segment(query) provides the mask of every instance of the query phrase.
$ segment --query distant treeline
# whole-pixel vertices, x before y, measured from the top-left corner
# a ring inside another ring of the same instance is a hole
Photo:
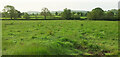
[[[120,18],[120,9],[116,10],[118,9],[107,10],[109,11],[104,11],[103,9],[99,8],[99,7],[92,10],[93,11],[88,11],[87,13],[79,12],[73,12],[69,9],[65,8],[63,12],[59,13],[60,12],[51,13],[47,8],[43,8],[41,12],[36,14],[32,13],[34,14],[29,14],[25,12],[21,12],[15,9],[14,6],[8,5],[6,5],[3,10],[4,11],[0,13],[2,13],[2,18],[7,19],[58,19],[62,20],[60,19],[71,20],[84,20],[82,19],[87,20],[119,20]]]

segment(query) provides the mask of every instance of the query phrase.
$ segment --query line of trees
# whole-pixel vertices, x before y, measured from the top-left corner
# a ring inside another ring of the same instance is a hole
[[[114,14],[113,10],[106,11],[105,11],[101,8],[97,7],[99,8],[96,8],[89,12],[86,12],[88,13],[84,15],[86,16],[88,20],[119,20],[120,16],[120,9],[118,10],[114,10],[115,11],[117,12],[115,13]],[[81,13],[79,12],[75,13],[77,12],[71,12],[71,10],[66,8],[66,10],[65,8],[63,13],[62,11],[62,17],[65,19],[69,20],[70,18],[70,20],[73,19],[78,19],[76,20],[80,19],[81,15]]]
[[[88,19],[93,20],[103,20],[101,19],[106,20],[117,20],[118,18],[118,14],[120,14],[120,13],[117,12],[116,15],[114,12],[110,11],[105,11],[100,8],[96,8],[94,9],[90,12],[88,12],[87,17]]]
[[[63,12],[60,13],[56,12],[53,14],[47,9],[49,8],[43,8],[40,14],[32,14],[33,15],[35,16],[35,20],[36,18],[37,20],[39,15],[42,16],[40,15],[44,16],[44,19],[47,19],[47,16],[53,17],[54,16],[60,16],[60,17],[56,19],[61,19],[72,20],[77,19],[77,20],[81,19],[82,16],[86,16],[88,20],[118,20],[120,17],[120,9],[118,10],[113,10],[105,11],[100,8],[96,8],[91,11],[87,12],[88,13],[77,12],[73,12],[69,9],[65,8]],[[21,18],[30,19],[31,14],[26,13],[22,12],[24,13],[22,13],[14,8],[14,6],[8,5],[6,5],[3,10],[2,15],[2,17],[7,18],[14,19]],[[114,12],[115,11],[117,12]]]

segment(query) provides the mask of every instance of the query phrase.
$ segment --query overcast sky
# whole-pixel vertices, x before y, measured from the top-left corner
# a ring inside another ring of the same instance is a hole
[[[93,9],[93,8],[100,7],[105,10],[116,9],[118,8],[118,1],[120,0],[0,0],[0,11],[2,11],[2,9],[3,9],[5,5],[10,5],[14,6],[17,10],[24,12],[29,11],[42,11],[40,10],[44,7],[47,7],[49,10],[54,11],[63,10],[64,8],[68,8],[74,10],[89,10],[89,11]]]

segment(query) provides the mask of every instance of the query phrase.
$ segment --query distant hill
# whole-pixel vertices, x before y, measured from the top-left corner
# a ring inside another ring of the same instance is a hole
[[[55,13],[56,12],[60,13],[64,11],[51,11],[51,13]]]
[[[87,13],[89,11],[81,10],[70,10],[73,12],[78,12]],[[60,13],[64,11],[51,11],[51,13],[55,13],[56,12]]]
[[[39,14],[41,12],[37,11],[29,11],[26,13],[31,14],[35,13],[33,14]]]

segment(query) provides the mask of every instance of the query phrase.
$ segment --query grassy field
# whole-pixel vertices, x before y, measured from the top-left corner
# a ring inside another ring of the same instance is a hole
[[[118,22],[116,21],[88,21],[70,20],[46,20],[32,21],[8,20],[10,21],[5,20],[3,21],[2,22],[2,35],[3,33],[2,42],[3,40],[2,45],[3,55],[82,55],[80,54],[87,55],[96,55],[94,54],[101,55],[117,55],[118,51]]]

